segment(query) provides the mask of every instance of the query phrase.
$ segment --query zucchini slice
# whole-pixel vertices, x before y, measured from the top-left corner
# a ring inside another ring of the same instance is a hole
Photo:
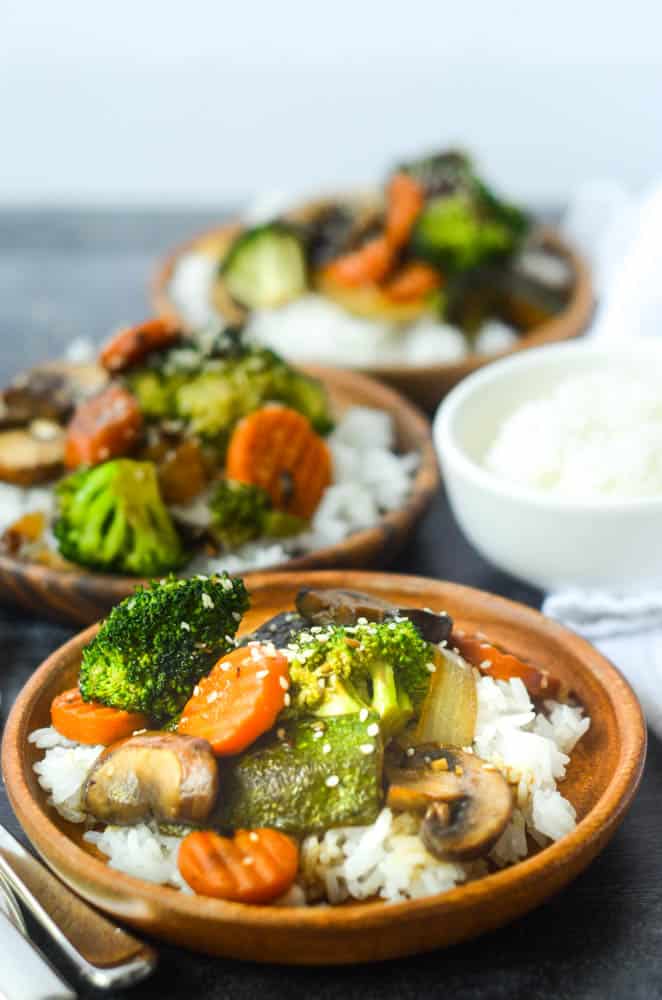
[[[221,266],[221,275],[230,294],[235,301],[250,309],[273,308],[284,304],[302,295],[307,287],[306,259],[302,243],[295,231],[289,226],[280,222],[274,222],[244,231],[234,242]]]

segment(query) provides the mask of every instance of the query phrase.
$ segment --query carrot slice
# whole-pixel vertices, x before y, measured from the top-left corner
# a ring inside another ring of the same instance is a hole
[[[396,173],[390,180],[387,191],[387,203],[386,236],[392,247],[401,248],[407,241],[414,224],[424,205],[424,191],[421,185],[406,173]]]
[[[266,903],[283,894],[292,884],[297,874],[299,855],[297,844],[289,837],[273,829],[262,828],[251,831],[238,830],[231,839],[212,831],[195,831],[186,836],[180,845],[178,863],[181,875],[197,894],[246,903]]]
[[[242,420],[234,430],[228,448],[226,463],[226,475],[230,479],[257,485],[269,494],[274,507],[305,519],[311,517],[317,506],[324,490],[331,482],[331,457],[328,447],[303,415],[287,407],[271,405],[256,411]]]
[[[252,643],[248,646],[236,649],[219,660],[208,675],[201,679],[183,710],[177,729],[179,733],[206,739],[216,755],[234,754],[243,750],[274,725],[276,718],[286,702],[289,683],[288,660],[275,647]]]
[[[109,371],[115,373],[126,370],[142,361],[149,353],[169,346],[179,339],[180,331],[172,322],[163,318],[154,318],[143,323],[120,330],[105,344],[100,353],[99,358],[101,365]]]
[[[392,302],[406,302],[419,300],[441,286],[441,278],[438,272],[426,264],[418,262],[412,262],[405,265],[390,278],[382,287],[384,293]]]
[[[386,276],[392,265],[394,258],[394,249],[384,236],[379,236],[365,243],[361,248],[343,255],[334,260],[323,269],[325,278],[338,285],[345,287],[354,287],[371,283],[378,283]]]
[[[561,685],[559,680],[551,676],[547,670],[538,668],[506,652],[482,637],[454,631],[451,635],[450,644],[458,650],[461,656],[485,675],[497,680],[509,680],[516,677],[522,680],[530,695],[535,698],[541,697],[554,698],[559,694]]]
[[[51,721],[54,728],[62,735],[79,743],[109,745],[149,726],[149,719],[141,713],[134,713],[83,700],[78,688],[72,688],[57,695],[51,705]]]
[[[111,385],[102,392],[78,406],[68,426],[65,447],[65,463],[70,469],[81,465],[94,465],[125,454],[130,450],[142,426],[142,415],[135,397],[120,385]]]

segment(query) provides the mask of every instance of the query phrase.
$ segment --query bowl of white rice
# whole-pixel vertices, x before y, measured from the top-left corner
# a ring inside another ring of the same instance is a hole
[[[645,756],[645,728],[637,699],[620,673],[589,644],[533,610],[470,588],[421,578],[357,572],[269,573],[249,583],[251,608],[241,625],[248,632],[277,612],[291,607],[300,587],[351,587],[399,604],[447,610],[458,627],[473,632],[486,628],[491,640],[554,676],[570,694],[561,701],[532,699],[520,680],[499,681],[485,675],[478,682],[478,710],[473,747],[469,748],[501,772],[511,786],[514,805],[512,820],[486,859],[451,864],[429,856],[418,835],[415,816],[383,808],[372,825],[332,829],[303,840],[298,881],[276,905],[250,905],[193,895],[184,885],[177,869],[178,838],[145,823],[133,827],[91,826],[81,808],[80,788],[100,749],[63,740],[49,725],[52,698],[76,681],[82,650],[97,626],[78,635],[50,656],[21,691],[7,720],[2,751],[3,775],[10,801],[28,837],[55,872],[94,905],[148,933],[199,951],[256,961],[322,964],[378,960],[425,951],[479,935],[526,913],[572,880],[609,840],[636,792]]]
[[[468,378],[449,395],[437,413],[432,431],[454,514],[466,535],[480,553],[498,567],[544,589],[572,586],[628,590],[661,583],[662,569],[658,546],[662,507],[662,343],[637,338],[623,342],[592,342],[549,346],[498,362]]]

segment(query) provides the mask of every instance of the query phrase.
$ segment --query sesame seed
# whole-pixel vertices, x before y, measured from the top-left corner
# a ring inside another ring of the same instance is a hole
[[[287,679],[283,676],[281,675],[279,678],[279,683],[281,687],[286,692],[289,688],[289,683]]]
[[[132,735],[137,736],[135,735],[140,735],[148,731],[145,727],[141,729],[134,730]],[[185,721],[183,718],[181,721]]]
[[[409,757],[413,757],[415,754],[415,748],[413,747],[408,747],[406,751],[406,755]]]
[[[336,787],[339,783],[340,778],[336,775],[331,775],[325,780],[325,785],[330,788]]]
[[[190,626],[188,622],[183,621],[180,623],[180,627],[184,630],[189,631],[191,630]]]
[[[436,671],[436,667],[434,663],[429,661],[426,665],[426,669],[431,673],[433,673]]]
[[[202,602],[204,608],[213,609],[215,605],[212,599],[207,592],[203,592],[202,597]]]
[[[286,732],[284,728],[283,727],[279,727],[276,732],[277,737],[279,740],[283,740],[285,738]]]
[[[251,831],[249,834],[249,839],[253,842],[257,842],[259,841],[259,837],[257,833],[255,831]]]
[[[233,668],[232,667],[231,663],[227,662],[222,662],[220,666],[221,670],[225,672],[229,671]]]
[[[291,698],[289,694],[290,693],[285,693],[284,696],[284,706],[289,707],[291,703]]]
[[[372,723],[367,727],[366,731],[369,736],[374,736],[378,735],[380,731],[380,726],[376,723]]]
[[[213,691],[208,695],[206,700],[208,704],[212,704],[213,703],[217,700],[218,696],[218,692],[217,691]]]
[[[319,739],[323,737],[324,731],[323,729],[317,729],[313,731],[312,736],[313,739]]]
[[[256,672],[255,677],[258,679],[262,679],[266,678],[269,674],[271,672],[267,669],[263,669],[265,670],[260,670]]]
[[[367,755],[371,754],[374,750],[374,744],[370,743],[364,743],[366,744],[361,744],[359,749],[362,754]]]
[[[366,708],[362,708],[359,713],[359,719],[361,722],[365,722],[367,720],[369,713],[367,709]]]
[[[193,690],[193,692],[194,696],[198,696],[200,694],[201,690],[199,685],[196,685]]]
[[[323,744],[322,749],[322,753],[326,754],[331,752],[331,746],[328,742]]]
[[[357,624],[360,625],[367,625],[368,621],[366,617],[362,616],[357,619]]]
[[[492,666],[492,661],[488,659],[484,659],[486,660],[481,661],[480,666],[481,669],[490,669]]]
[[[242,863],[245,865],[250,865],[254,864],[254,858],[250,856],[246,856],[242,859]]]

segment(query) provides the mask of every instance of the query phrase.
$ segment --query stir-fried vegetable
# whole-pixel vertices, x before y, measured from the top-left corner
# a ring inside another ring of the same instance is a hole
[[[293,884],[298,868],[299,854],[297,845],[290,837],[271,829],[238,830],[232,838],[223,837],[212,831],[197,831],[189,834],[182,842],[178,856],[180,874],[196,893],[217,898],[247,903],[267,903],[281,895]]]
[[[210,532],[216,541],[229,548],[241,545],[250,540],[261,536],[270,537],[285,537],[298,533],[304,529],[306,522],[295,515],[273,509],[270,496],[265,490],[258,486],[229,479],[222,479],[214,487],[209,503],[211,518]]]
[[[175,343],[181,337],[177,325],[163,318],[154,318],[142,323],[122,330],[115,334],[102,349],[99,358],[100,362],[109,372],[116,373],[128,369],[138,364],[152,352],[165,349]]]
[[[236,754],[242,751],[273,726],[288,697],[289,680],[287,659],[271,645],[252,643],[247,647],[241,647],[222,657],[207,676],[200,679],[190,699],[184,707],[177,732],[206,739],[216,755]]]
[[[230,248],[221,266],[221,273],[226,287],[234,299],[242,305],[252,308],[271,308],[282,305],[304,293],[307,284],[306,261],[302,241],[292,227],[280,222],[272,222],[243,232],[239,235]]]
[[[229,478],[258,486],[268,494],[275,508],[305,519],[311,517],[320,501],[322,494],[331,481],[331,454],[326,444],[303,415],[292,409],[276,405],[264,407],[244,418],[236,427],[229,443],[226,462],[226,471]]]
[[[72,469],[82,465],[91,466],[128,453],[136,441],[143,422],[141,410],[135,397],[123,387],[113,384],[99,394],[79,404],[68,426],[65,447],[65,461],[67,466]]]
[[[79,688],[72,688],[57,695],[51,705],[51,723],[57,731],[68,739],[81,743],[107,746],[130,735],[137,730],[147,727],[149,719],[143,713],[130,712],[93,702],[83,701]]]
[[[434,651],[434,670],[427,695],[422,708],[416,731],[417,742],[433,742],[462,748],[471,745],[474,739],[477,711],[477,692],[472,670],[461,657],[448,649]]]
[[[80,687],[83,698],[131,711],[143,712],[158,720],[167,721],[178,715],[197,683],[221,656],[232,648],[234,635],[249,601],[243,581],[222,574],[185,580],[172,577],[136,591],[113,609],[95,637],[83,650],[80,674]]]
[[[532,697],[554,698],[559,694],[560,686],[559,679],[551,676],[548,671],[536,667],[504,651],[483,637],[476,635],[468,635],[459,631],[453,631],[451,642],[463,658],[487,676],[497,680],[521,679]]]
[[[151,462],[138,462],[128,459],[117,459],[89,469],[81,469],[61,481],[56,488],[58,512],[53,530],[61,553],[64,557],[82,565],[117,572],[124,572],[147,577],[178,568],[184,560],[183,549],[170,515],[161,498],[155,468]]]
[[[209,823],[222,830],[264,826],[273,827],[298,836],[336,826],[368,824],[374,821],[381,807],[383,745],[375,715],[368,715],[365,719],[355,714],[347,716],[336,716],[322,720],[305,719],[292,723],[284,723],[240,756],[219,762],[221,791],[217,808]]]

